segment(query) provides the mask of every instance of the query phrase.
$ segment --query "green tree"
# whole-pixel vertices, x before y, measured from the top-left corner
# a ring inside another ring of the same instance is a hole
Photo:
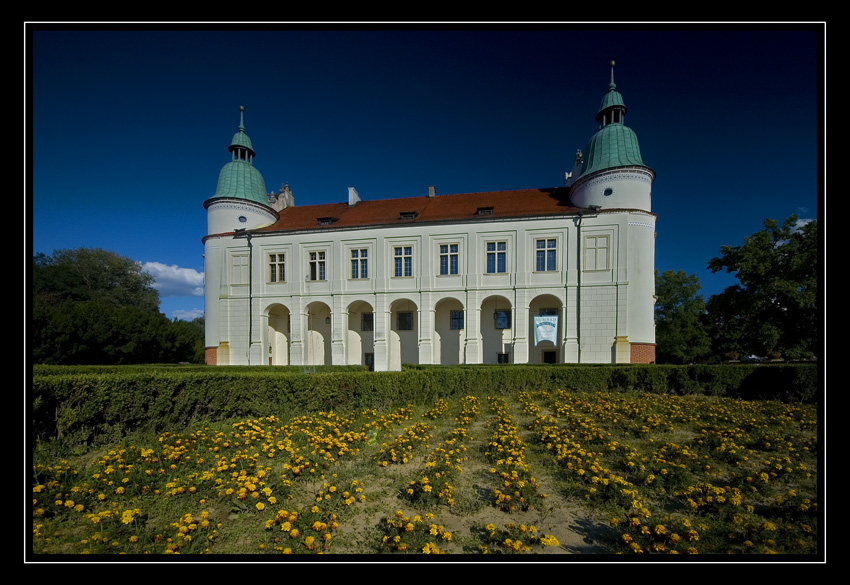
[[[143,271],[140,263],[105,250],[81,248],[74,250],[58,250],[50,256],[39,254],[33,258],[33,298],[31,336],[32,353],[35,363],[76,364],[118,364],[170,362],[202,362],[203,326],[174,323],[159,311],[159,294],[153,287],[153,277]],[[201,359],[197,358],[199,343],[201,347]]]
[[[656,270],[656,298],[655,311],[656,333],[656,358],[659,363],[690,363],[707,355],[711,348],[710,340],[702,322],[705,311],[705,302],[699,292],[702,289],[696,274],[688,275],[683,271],[668,270],[659,275]]]
[[[744,355],[765,356],[775,351],[790,359],[811,358],[820,355],[818,312],[819,285],[818,280],[818,227],[816,221],[801,223],[795,214],[781,223],[768,218],[764,223],[764,229],[746,238],[741,246],[721,246],[721,255],[709,261],[708,267],[714,272],[722,270],[736,275],[739,283],[710,298],[707,304],[708,324],[716,353],[734,352]]]
[[[153,288],[154,278],[142,270],[141,263],[102,249],[79,248],[71,250],[56,250],[50,257],[40,253],[34,257],[33,292],[36,297],[47,302],[82,301],[100,301],[111,306],[135,306],[147,310],[159,310],[159,293]]]

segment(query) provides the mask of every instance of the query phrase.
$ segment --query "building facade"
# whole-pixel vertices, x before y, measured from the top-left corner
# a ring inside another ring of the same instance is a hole
[[[612,62],[611,81],[596,116],[600,128],[577,157],[564,187],[442,195],[430,188],[424,196],[364,201],[352,187],[345,202],[296,206],[288,186],[270,195],[253,162],[254,150],[241,121],[229,148],[233,159],[222,168],[215,195],[204,203],[209,218],[205,246],[206,363],[226,365],[366,365],[376,370],[397,370],[404,364],[553,363],[650,363],[655,355],[654,300],[654,246],[656,218],[650,207],[654,172],[643,163],[635,134],[623,124],[626,107],[614,83]]]

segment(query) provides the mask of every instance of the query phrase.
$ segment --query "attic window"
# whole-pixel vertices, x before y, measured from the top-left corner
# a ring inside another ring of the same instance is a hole
[[[408,211],[406,212],[401,212],[400,215],[400,219],[405,220],[411,220],[415,219],[418,215],[416,211]]]
[[[477,215],[480,216],[484,216],[493,215],[493,207],[479,207],[477,210]]]
[[[319,218],[318,219],[318,225],[329,225],[331,224],[336,220],[332,217],[321,217]]]

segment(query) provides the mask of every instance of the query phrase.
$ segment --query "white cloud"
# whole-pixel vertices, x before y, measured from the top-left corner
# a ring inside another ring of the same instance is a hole
[[[175,265],[170,266],[156,262],[145,262],[142,269],[153,276],[155,281],[153,286],[159,292],[161,297],[200,296],[204,295],[204,274],[190,268],[181,268]]]
[[[204,309],[195,309],[193,310],[175,310],[170,313],[170,318],[175,319],[187,321],[191,321],[199,317],[204,317]]]
[[[799,218],[798,218],[795,224],[793,229],[792,227],[792,231],[796,231],[800,229],[805,225],[814,220],[813,219]]]

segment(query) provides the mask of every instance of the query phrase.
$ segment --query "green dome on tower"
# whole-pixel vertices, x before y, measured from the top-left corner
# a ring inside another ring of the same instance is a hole
[[[590,140],[585,149],[585,155],[581,176],[591,173],[612,168],[628,166],[645,166],[642,160],[636,135],[631,129],[621,124],[609,124],[598,131]]]
[[[265,205],[269,205],[268,196],[262,175],[253,165],[254,152],[251,141],[245,131],[242,119],[242,113],[245,109],[240,107],[240,123],[238,129],[231,142],[229,149],[232,154],[233,159],[222,168],[220,172],[216,191],[212,198],[231,198],[244,199]]]
[[[624,116],[627,110],[621,94],[616,89],[613,77],[614,62],[611,61],[611,80],[609,84],[608,91],[603,98],[599,110],[595,116],[601,127],[588,143],[584,153],[584,160],[581,170],[580,177],[600,171],[619,167],[632,166],[645,166],[642,160],[636,134],[629,128],[624,125]]]

